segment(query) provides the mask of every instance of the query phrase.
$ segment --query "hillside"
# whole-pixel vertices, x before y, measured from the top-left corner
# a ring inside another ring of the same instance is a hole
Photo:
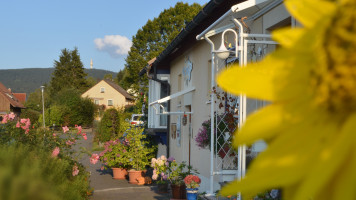
[[[54,68],[28,68],[26,69],[12,69],[0,70],[0,82],[4,84],[6,87],[11,88],[13,92],[20,93],[25,93],[29,94],[29,93],[33,92],[42,85],[49,82],[51,78]],[[98,69],[85,69],[85,71],[88,75],[97,79],[103,79],[105,74],[112,74],[115,78],[117,73],[110,71]]]

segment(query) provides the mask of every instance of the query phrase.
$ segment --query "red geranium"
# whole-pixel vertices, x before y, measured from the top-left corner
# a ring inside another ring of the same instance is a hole
[[[184,178],[185,185],[186,183],[187,188],[195,188],[199,187],[200,182],[201,184],[201,180],[198,176],[194,175],[189,175]]]

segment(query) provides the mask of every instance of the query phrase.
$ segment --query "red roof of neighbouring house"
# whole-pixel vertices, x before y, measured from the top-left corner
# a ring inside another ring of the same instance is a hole
[[[0,95],[4,96],[9,102],[13,107],[24,108],[25,108],[24,106],[16,96],[0,82]]]
[[[13,94],[22,104],[26,102],[26,98],[27,94],[25,93],[13,93]]]

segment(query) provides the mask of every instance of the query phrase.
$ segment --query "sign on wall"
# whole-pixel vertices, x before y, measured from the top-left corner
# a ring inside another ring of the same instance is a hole
[[[192,78],[191,76],[193,68],[193,63],[190,61],[189,56],[186,60],[184,65],[182,75],[183,73],[184,87],[187,88],[190,86],[191,86],[191,78]]]

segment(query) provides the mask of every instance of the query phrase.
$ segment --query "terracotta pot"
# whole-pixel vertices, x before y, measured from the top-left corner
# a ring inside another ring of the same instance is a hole
[[[184,185],[171,185],[172,193],[173,200],[174,199],[186,199],[186,186]]]
[[[128,174],[126,169],[118,168],[112,168],[113,174],[113,179],[120,179],[118,180],[126,179],[127,174]]]
[[[138,178],[143,177],[144,175],[143,171],[130,170],[128,171],[129,177],[129,183],[132,184],[138,184]]]

